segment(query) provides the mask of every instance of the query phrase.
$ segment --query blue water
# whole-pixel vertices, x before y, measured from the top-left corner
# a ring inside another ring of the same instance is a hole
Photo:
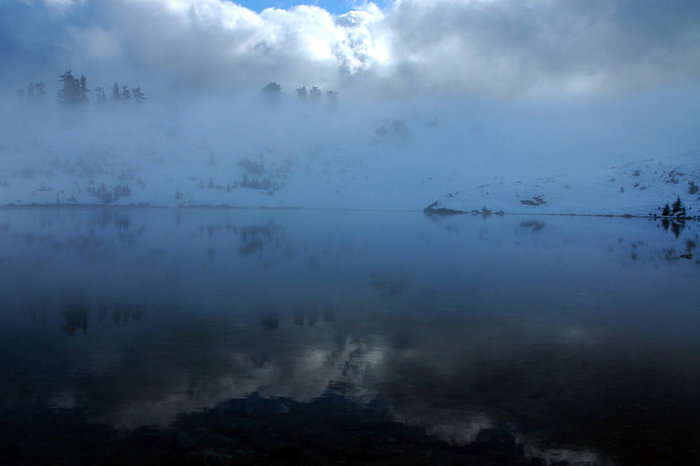
[[[264,398],[282,397],[306,404],[331,391],[361,405],[382,399],[396,421],[424,428],[432,437],[467,446],[483,428],[508,424],[531,457],[543,458],[561,451],[603,463],[638,464],[640,456],[652,464],[688,455],[700,433],[700,255],[697,223],[672,229],[648,220],[586,217],[474,216],[430,217],[414,212],[305,211],[299,210],[31,208],[0,210],[0,406],[7,414],[20,405],[80,412],[87,421],[129,430],[146,425],[167,427],[179,416],[257,393]]]

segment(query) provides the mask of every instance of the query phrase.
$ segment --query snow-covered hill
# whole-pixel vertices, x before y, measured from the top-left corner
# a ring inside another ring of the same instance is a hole
[[[601,215],[662,215],[664,205],[672,206],[677,199],[681,200],[686,216],[697,218],[700,214],[700,152],[690,152],[660,160],[648,159],[594,172],[573,172],[551,177],[511,182],[498,181],[447,194],[428,206],[425,211],[435,213],[514,213]]]
[[[616,134],[641,130],[632,123],[621,124],[618,132],[577,131],[564,138],[555,137],[557,114],[529,115],[447,103],[424,102],[403,104],[342,102],[336,105],[303,103],[289,99],[271,106],[257,97],[170,103],[148,103],[141,107],[89,107],[74,111],[57,106],[0,108],[0,205],[103,205],[204,206],[421,210],[470,212],[474,210],[515,213],[647,215],[680,197],[690,215],[697,215],[700,179],[700,151],[662,158],[657,155],[697,146],[681,127],[676,143],[641,134],[640,141],[622,141]],[[530,118],[533,124],[523,129],[523,121]]]
[[[273,110],[233,105],[229,108],[179,108],[171,112],[148,110],[146,116],[131,108],[102,114],[96,109],[88,109],[68,123],[62,122],[63,114],[43,116],[38,124],[31,115],[21,115],[0,130],[0,205],[102,205],[281,207],[316,207],[418,209],[445,190],[437,179],[426,182],[426,172],[438,172],[446,159],[436,166],[419,140],[433,129],[420,119],[408,123],[398,118],[346,114],[322,106]]]

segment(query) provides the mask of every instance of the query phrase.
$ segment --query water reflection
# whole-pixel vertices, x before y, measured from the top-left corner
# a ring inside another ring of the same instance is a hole
[[[544,228],[546,224],[543,222],[535,220],[527,220],[529,221],[524,221],[520,223],[520,228],[530,229],[534,232],[540,231]]]
[[[0,296],[0,407],[6,410],[45,407],[79,413],[86,422],[134,429],[146,425],[168,426],[179,416],[256,393],[289,407],[333,394],[362,403],[380,399],[391,419],[462,446],[494,436],[517,439],[533,459],[624,464],[661,464],[690,455],[700,429],[700,317],[697,312],[699,261],[693,258],[698,240],[697,224],[688,223],[676,234],[645,220],[553,217],[525,218],[508,216],[429,218],[413,213],[123,209],[10,209],[0,211]]]
[[[88,329],[88,318],[89,306],[78,303],[70,303],[61,307],[59,314],[64,321],[63,329],[67,335],[71,336],[80,330],[84,334]]]

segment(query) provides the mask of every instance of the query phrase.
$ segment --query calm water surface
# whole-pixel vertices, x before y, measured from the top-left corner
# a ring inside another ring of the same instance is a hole
[[[82,424],[125,433],[144,427],[173,430],[175,421],[237,399],[278,400],[281,412],[334,395],[362,407],[380,403],[396,424],[424,429],[428,436],[456,447],[473,444],[487,432],[508,432],[522,454],[521,461],[541,464],[674,464],[696,458],[700,427],[700,244],[698,225],[666,226],[642,219],[507,216],[486,218],[465,216],[431,218],[415,212],[361,212],[188,209],[0,209],[0,410],[4,427],[0,432],[0,454],[20,462],[28,438],[46,442],[53,434],[39,426],[47,416],[73,416]]]

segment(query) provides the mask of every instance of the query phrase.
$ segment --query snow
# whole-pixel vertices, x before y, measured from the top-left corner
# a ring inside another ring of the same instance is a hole
[[[566,173],[556,176],[531,180],[511,182],[498,181],[444,195],[429,206],[428,210],[448,213],[471,212],[481,212],[529,214],[626,215],[640,216],[661,215],[660,209],[666,204],[671,205],[678,197],[682,200],[687,216],[696,217],[700,214],[700,194],[696,187],[700,182],[700,152],[690,152],[658,160],[648,159],[593,172]]]
[[[423,121],[412,121],[412,136],[403,121],[359,112],[348,114],[322,106],[316,108],[260,109],[230,105],[200,108],[148,109],[143,115],[136,109],[87,109],[74,116],[64,114],[63,109],[51,109],[36,123],[36,114],[14,115],[14,120],[0,129],[0,205],[101,205],[276,207],[421,209],[422,205],[444,192],[438,181],[432,182],[424,174],[429,171],[438,173],[450,155],[437,164],[417,146],[430,129]]]
[[[652,135],[639,137],[629,144],[611,133],[573,132],[565,139],[544,130],[558,115],[527,114],[524,110],[511,114],[500,109],[435,102],[425,103],[354,105],[350,103],[307,105],[288,98],[276,107],[265,106],[257,95],[249,99],[206,101],[184,104],[148,102],[143,108],[90,107],[74,112],[54,104],[38,109],[5,107],[0,132],[0,205],[104,205],[199,206],[421,210],[428,207],[464,212],[487,209],[494,212],[555,214],[648,215],[680,196],[690,215],[697,216],[700,194],[688,192],[700,182],[700,151],[672,155],[675,148],[665,140],[659,142],[671,155],[659,155],[658,146],[640,152],[641,143],[658,139]],[[691,136],[678,138],[678,147],[687,147]],[[632,122],[619,128],[635,132]],[[684,126],[677,131],[680,137],[689,132]]]

